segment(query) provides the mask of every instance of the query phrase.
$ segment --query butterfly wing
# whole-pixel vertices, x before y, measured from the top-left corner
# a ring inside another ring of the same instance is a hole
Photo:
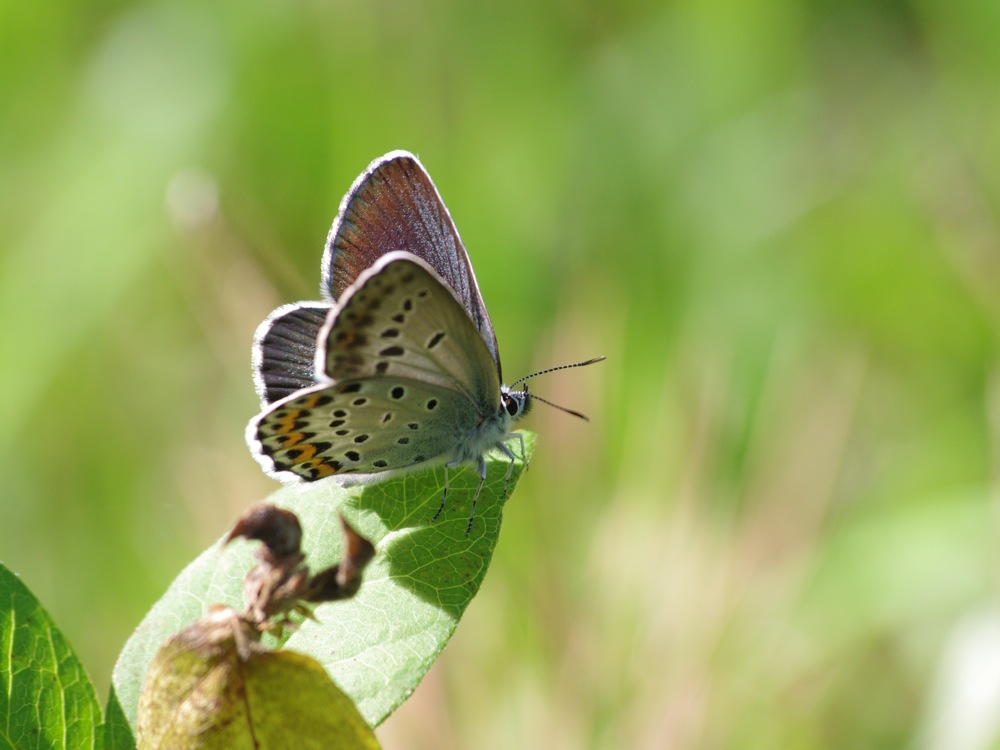
[[[454,293],[428,264],[409,253],[397,252],[380,257],[343,295],[340,306],[331,311],[319,335],[315,369],[323,383],[287,396],[253,419],[247,428],[247,441],[255,457],[269,474],[279,479],[298,478],[310,481],[336,475],[367,475],[406,470],[419,465],[459,457],[466,459],[470,445],[478,445],[483,426],[500,409],[500,387],[489,351]]]
[[[355,284],[343,296],[340,307],[329,316],[319,336],[316,370],[332,381],[360,378],[395,378],[430,384],[461,394],[484,417],[494,413],[500,405],[500,383],[488,349],[456,296],[435,271],[424,261],[406,252],[394,252],[383,256],[370,268],[363,272]]]
[[[316,386],[286,398],[252,420],[247,429],[247,440],[253,454],[268,474],[282,481],[290,479],[312,481],[336,475],[350,475],[362,480],[372,475],[400,472],[447,460],[455,445],[475,428],[478,417],[473,405],[455,392],[432,383],[387,377],[375,379],[358,379]]]
[[[327,299],[339,300],[346,290],[383,255],[395,251],[407,251],[427,263],[450,287],[477,329],[492,357],[500,380],[500,362],[495,333],[483,300],[467,253],[452,219],[429,175],[415,156],[405,151],[394,151],[372,162],[344,198],[327,240],[322,266],[323,275],[322,292]]]
[[[258,328],[255,334],[252,352],[252,363],[255,387],[263,408],[299,390],[315,385],[317,381],[314,371],[318,335],[332,307],[330,304],[315,302],[301,302],[280,307],[271,313]]]

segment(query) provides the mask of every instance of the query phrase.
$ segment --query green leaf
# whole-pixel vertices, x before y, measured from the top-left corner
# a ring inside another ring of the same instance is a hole
[[[35,748],[63,748],[84,749],[94,747],[97,728],[100,723],[100,707],[93,687],[80,661],[42,606],[16,575],[0,564],[0,642],[3,652],[0,662],[0,683],[5,687],[0,693],[0,745],[22,749]]]
[[[108,702],[105,708],[105,721],[101,731],[101,739],[97,746],[107,750],[134,750],[136,744],[133,729],[125,715],[113,687]]]
[[[345,490],[333,482],[287,486],[273,493],[268,501],[298,513],[305,532],[304,548],[313,571],[335,563],[341,556],[342,533],[336,513],[339,508],[354,528],[377,545],[378,554],[366,571],[360,592],[354,599],[317,606],[314,621],[308,620],[286,640],[285,648],[313,656],[356,704],[368,724],[376,726],[410,695],[448,641],[458,621],[485,576],[500,530],[507,458],[492,455],[487,458],[488,475],[479,498],[471,534],[465,536],[472,495],[479,478],[471,466],[449,472],[450,488],[446,505],[438,521],[432,520],[440,505],[444,484],[444,468]],[[149,663],[161,644],[216,603],[242,608],[242,577],[252,567],[254,544],[238,542],[223,548],[217,543],[188,566],[151,610],[123,649],[114,671],[111,703],[118,705],[134,729],[139,690]],[[524,468],[520,459],[514,463],[508,496]],[[535,436],[524,432],[525,452],[530,458]]]

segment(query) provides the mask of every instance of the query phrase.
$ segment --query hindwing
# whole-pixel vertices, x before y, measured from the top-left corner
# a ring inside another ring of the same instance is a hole
[[[327,303],[313,302],[300,302],[280,307],[271,313],[258,328],[255,334],[252,352],[252,362],[255,387],[263,408],[297,391],[316,384],[315,363],[318,335],[332,307]]]

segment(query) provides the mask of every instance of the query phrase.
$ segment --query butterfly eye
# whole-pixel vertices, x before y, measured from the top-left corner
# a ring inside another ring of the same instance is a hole
[[[515,418],[522,415],[527,411],[527,401],[528,395],[525,390],[524,392],[510,392],[502,394],[502,407],[507,413],[511,417]]]

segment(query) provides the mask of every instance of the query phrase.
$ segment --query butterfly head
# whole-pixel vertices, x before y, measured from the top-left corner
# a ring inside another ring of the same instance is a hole
[[[501,386],[501,415],[511,423],[515,422],[528,413],[533,405],[533,397],[529,392],[526,384],[522,390],[514,390],[505,386]]]

